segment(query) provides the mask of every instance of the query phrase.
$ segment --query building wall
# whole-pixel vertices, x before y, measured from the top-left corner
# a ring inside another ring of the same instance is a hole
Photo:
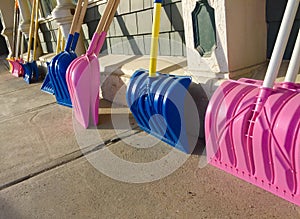
[[[150,53],[151,33],[152,27],[153,5],[153,0],[146,0],[142,1],[134,0],[121,0],[117,13],[110,27],[105,44],[102,50],[102,54],[114,54],[137,55],[146,55]],[[172,56],[184,56],[186,55],[181,0],[165,0],[164,3],[161,16],[160,47],[159,55]],[[87,48],[105,8],[106,1],[95,1],[90,4],[85,15],[84,24],[82,25],[85,44],[86,49]],[[40,29],[39,34],[44,54],[54,52],[56,47],[57,25],[55,21],[50,19],[40,22]]]

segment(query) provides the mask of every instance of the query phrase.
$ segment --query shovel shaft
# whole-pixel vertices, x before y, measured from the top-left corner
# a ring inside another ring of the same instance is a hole
[[[293,52],[289,65],[285,79],[285,82],[295,82],[296,80],[297,75],[299,71],[300,63],[300,30],[299,28],[297,38]]]
[[[61,44],[62,36],[61,31],[62,30],[58,29],[58,35],[57,44],[56,51],[56,55],[60,53],[59,52],[61,51]]]
[[[149,77],[156,77],[157,58],[158,54],[158,41],[160,26],[161,9],[162,5],[162,1],[154,1],[154,13],[152,30],[151,45],[150,61],[149,68]]]
[[[76,7],[75,14],[74,14],[71,26],[70,31],[69,33],[73,35],[76,31],[78,24],[78,22],[81,12],[83,0],[79,0]]]
[[[33,32],[34,18],[36,3],[36,1],[34,0],[32,5],[31,18],[30,24],[29,37],[27,56],[27,62],[31,61],[30,60],[30,59],[31,53],[30,55],[32,43],[33,37]]]
[[[39,25],[38,20],[39,4],[39,0],[36,0],[35,16],[35,22],[34,37],[34,46],[33,55],[33,59],[35,62],[37,58],[37,54],[36,50],[37,52],[38,35],[38,27]]]
[[[278,74],[281,63],[284,53],[289,37],[292,27],[298,8],[299,4],[299,0],[289,0],[287,4],[286,8],[280,28],[274,48],[272,54],[268,69],[267,70],[266,76],[263,85],[263,87],[272,88],[274,84],[276,78]]]
[[[105,10],[97,27],[96,32],[93,37],[89,47],[87,51],[87,55],[90,55],[94,53],[98,56],[103,45],[104,44],[107,32],[112,21],[117,10],[120,0],[109,0],[107,3]]]

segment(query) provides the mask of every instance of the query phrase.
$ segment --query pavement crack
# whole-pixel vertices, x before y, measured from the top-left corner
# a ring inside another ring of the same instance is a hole
[[[121,137],[113,137],[98,145],[89,146],[85,148],[74,151],[61,157],[44,164],[40,165],[35,171],[24,176],[9,182],[2,185],[0,185],[0,191],[4,190],[11,187],[26,181],[32,178],[54,169],[62,166],[77,160],[85,156],[117,143],[127,138],[138,134],[142,132],[142,130],[134,129],[137,132],[131,133],[130,131],[123,133]]]
[[[0,93],[0,96],[11,94],[13,93],[27,89],[29,88],[27,87],[22,87],[24,88],[20,88],[6,92]],[[34,84],[29,87],[35,87],[41,84]],[[12,80],[11,78],[10,80]]]

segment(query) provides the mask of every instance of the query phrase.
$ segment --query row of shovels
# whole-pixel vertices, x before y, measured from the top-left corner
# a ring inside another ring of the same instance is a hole
[[[38,0],[34,1],[32,6],[30,26],[29,35],[27,54],[27,58],[26,63],[23,59],[24,45],[24,37],[19,27],[20,21],[20,11],[17,0],[15,2],[14,24],[13,31],[13,40],[12,53],[12,57],[7,59],[10,65],[10,71],[13,76],[19,77],[23,76],[24,80],[29,84],[38,81],[39,77],[39,72],[38,67],[36,61],[37,55],[36,50],[37,52],[38,34],[38,16],[39,2]]]

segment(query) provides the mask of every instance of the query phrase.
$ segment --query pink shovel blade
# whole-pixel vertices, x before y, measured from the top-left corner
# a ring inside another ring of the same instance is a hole
[[[19,59],[15,60],[12,64],[13,68],[12,75],[16,77],[20,77],[23,76],[23,72],[24,73],[22,65],[19,63],[23,63],[23,60],[22,59]]]
[[[251,84],[238,81],[226,81],[217,89],[209,104],[206,116],[205,123],[207,158],[209,163],[231,174],[260,187],[272,193],[296,204],[300,205],[300,163],[299,159],[300,147],[300,95],[297,91],[279,87],[270,93],[268,99],[261,101],[264,102],[255,121],[252,120],[253,111],[256,106],[257,101],[257,97],[262,88],[255,83]],[[249,128],[253,122],[253,132],[249,134]]]
[[[100,68],[98,59],[96,55],[88,56],[85,55],[78,58],[70,65],[67,71],[67,82],[70,93],[72,104],[74,104],[74,110],[75,116],[77,120],[83,127],[87,128],[90,124],[90,117],[91,119],[92,125],[96,126],[98,123],[99,94],[100,78],[100,74],[99,70]]]
[[[89,49],[86,54],[79,57],[74,60],[70,65],[67,70],[66,79],[72,102],[74,109],[75,118],[82,126],[86,128],[90,125],[97,126],[98,122],[99,100],[100,74],[100,69],[98,57],[97,58],[98,51],[102,44],[105,38],[106,33],[102,34],[95,33],[91,43]]]
[[[73,105],[74,105],[74,112],[76,120],[84,127],[87,128],[89,124],[89,114],[90,116],[89,107],[89,95],[90,97],[89,81],[87,76],[89,75],[89,61],[88,57],[84,55],[74,60],[67,70],[67,75],[70,75],[69,80],[67,80],[68,87],[71,92],[70,93],[71,100]],[[84,77],[81,77],[85,74],[85,75],[88,75]]]

